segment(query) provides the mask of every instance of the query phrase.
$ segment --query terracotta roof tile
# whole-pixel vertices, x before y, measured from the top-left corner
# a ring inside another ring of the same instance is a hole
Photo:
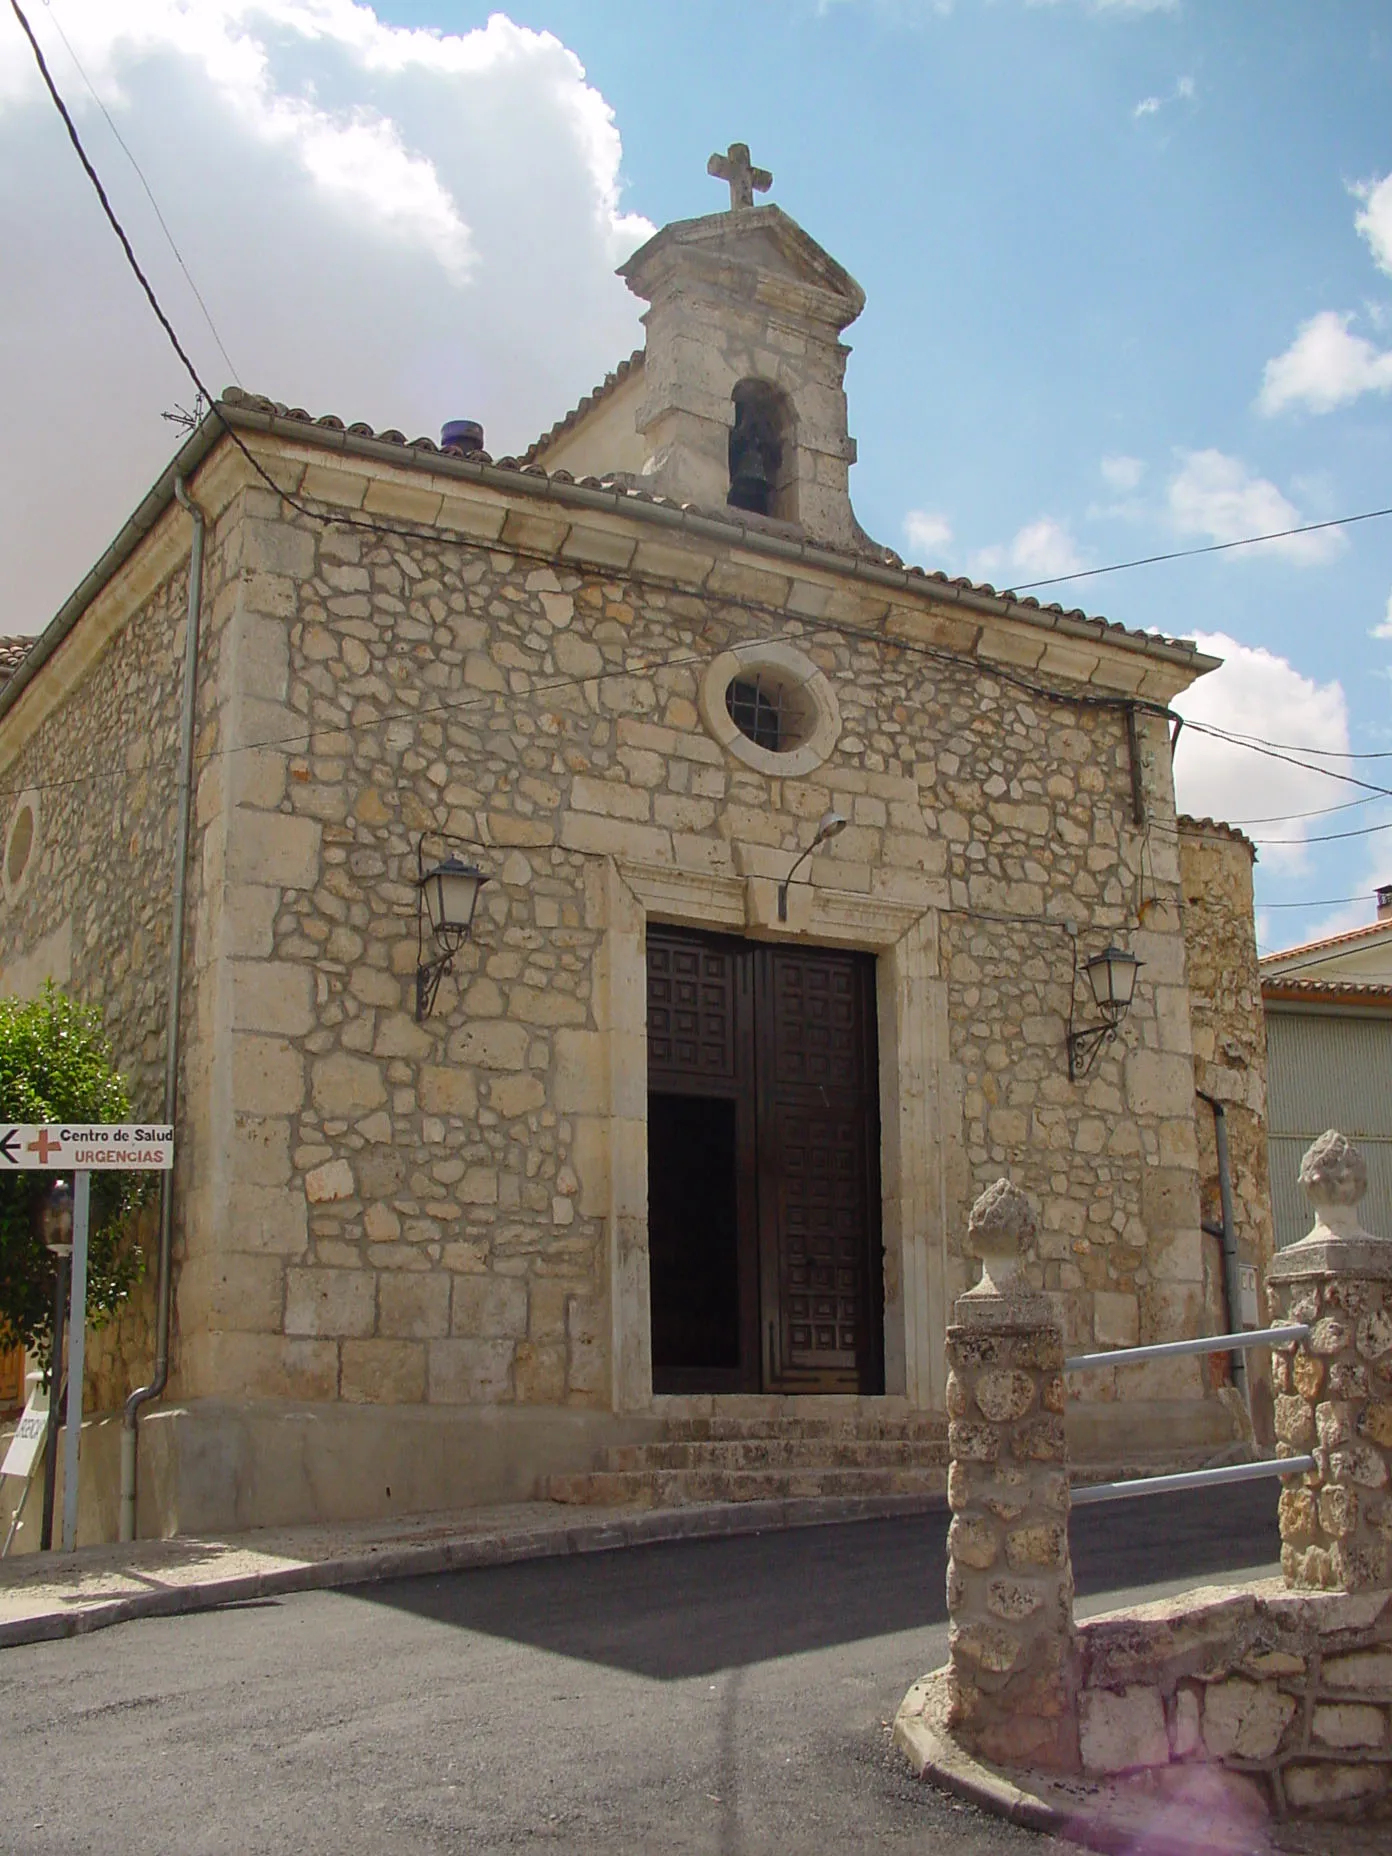
[[[1254,862],[1257,856],[1256,846],[1244,832],[1229,823],[1206,816],[1200,817],[1180,813],[1176,819],[1177,828],[1183,833],[1219,836],[1246,846]]]
[[[835,555],[854,562],[876,561],[904,572],[907,576],[1028,610],[1051,614],[1085,625],[1099,637],[1114,637],[1191,653],[1197,650],[1193,640],[1135,628],[1055,602],[1044,606],[1036,599],[962,577],[951,578],[943,572],[904,565],[899,556],[875,543],[868,547],[846,546],[819,539],[808,543],[817,553]],[[537,441],[521,458],[507,457],[495,460],[484,450],[465,452],[457,447],[441,447],[425,436],[408,442],[394,427],[380,432],[365,422],[344,423],[330,415],[315,418],[303,410],[230,386],[220,397],[225,405],[420,452],[452,456],[549,482],[553,475],[529,460],[544,440]],[[581,487],[601,489],[625,500],[692,512],[704,520],[725,523],[740,535],[757,537],[758,529],[751,530],[743,511],[682,503],[609,478],[586,477],[578,480]],[[607,392],[623,370],[617,370],[596,393]],[[553,473],[557,482],[574,482],[567,472]],[[558,431],[579,414],[579,407],[552,431]],[[632,368],[633,357],[623,367]]]
[[[35,640],[32,636],[0,636],[0,687],[4,686],[14,674]]]
[[[1392,933],[1392,920],[1383,919],[1353,930],[1272,952],[1262,957],[1260,964],[1265,967],[1272,963],[1286,960],[1296,955],[1343,947],[1370,938]]]
[[[542,451],[573,427],[590,411],[613,392],[615,388],[645,364],[645,349],[637,349],[606,376],[603,382],[580,400],[578,404],[528,447],[522,458],[524,464],[533,463]]]
[[[1345,980],[1318,980],[1289,978],[1275,975],[1262,980],[1261,990],[1263,1001],[1307,1001],[1313,1003],[1339,1003],[1392,1006],[1392,983]]]

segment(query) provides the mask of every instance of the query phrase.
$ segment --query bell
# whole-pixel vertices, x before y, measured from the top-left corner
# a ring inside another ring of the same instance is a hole
[[[729,502],[731,506],[759,513],[768,513],[770,500],[771,486],[767,463],[757,439],[750,438],[745,445],[732,478]]]

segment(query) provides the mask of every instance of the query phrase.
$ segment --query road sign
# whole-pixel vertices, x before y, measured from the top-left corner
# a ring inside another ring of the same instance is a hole
[[[0,1475],[26,1479],[31,1476],[44,1442],[48,1422],[49,1396],[41,1384],[35,1384],[0,1468]]]
[[[173,1164],[173,1128],[169,1125],[117,1124],[45,1124],[37,1125],[0,1125],[0,1170],[70,1171],[74,1174],[71,1303],[68,1356],[69,1398],[66,1432],[63,1532],[63,1550],[72,1551],[76,1540],[78,1480],[85,1342],[85,1321],[91,1173],[95,1171],[171,1171]]]
[[[110,1171],[154,1170],[167,1171],[173,1167],[173,1126],[166,1125],[118,1124],[79,1125],[75,1124],[0,1125],[0,1173],[11,1170],[75,1171],[84,1169]]]

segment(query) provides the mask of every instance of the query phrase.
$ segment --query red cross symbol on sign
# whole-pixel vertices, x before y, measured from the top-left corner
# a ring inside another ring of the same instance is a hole
[[[62,1141],[51,1138],[46,1128],[41,1128],[37,1140],[27,1143],[27,1150],[38,1153],[40,1165],[47,1165],[50,1155],[62,1151]]]

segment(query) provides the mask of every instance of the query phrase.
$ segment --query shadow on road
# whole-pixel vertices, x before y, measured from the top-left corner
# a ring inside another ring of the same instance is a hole
[[[427,1619],[661,1680],[682,1680],[851,1642],[945,1625],[946,1511],[914,1517],[792,1530],[721,1540],[672,1543],[352,1588],[350,1596]],[[1272,1562],[1280,1554],[1273,1487],[1257,1484],[1087,1508],[1072,1517],[1072,1553],[1080,1598],[1171,1580],[1194,1581]]]

